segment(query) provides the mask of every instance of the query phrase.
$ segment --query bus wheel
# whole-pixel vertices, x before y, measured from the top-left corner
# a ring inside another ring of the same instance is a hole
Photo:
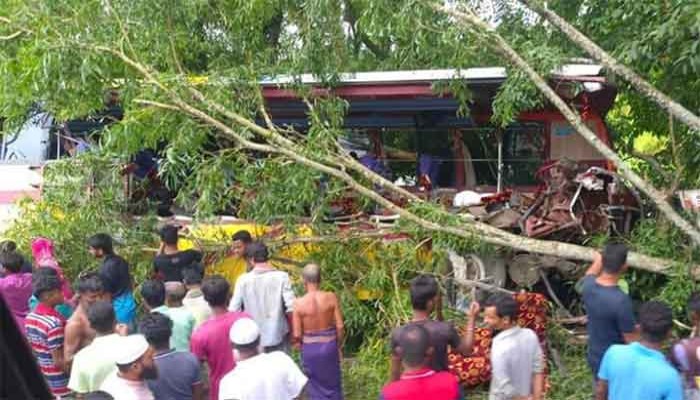
[[[472,253],[462,256],[450,250],[448,252],[448,269],[452,278],[448,283],[448,303],[453,307],[459,310],[463,311],[467,310],[472,299],[472,291],[471,287],[459,284],[458,281],[475,281],[498,287],[504,287],[506,279],[506,270],[505,261],[502,257],[496,256],[488,256]]]

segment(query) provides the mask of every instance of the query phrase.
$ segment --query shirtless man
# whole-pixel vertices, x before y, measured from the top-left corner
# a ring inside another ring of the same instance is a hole
[[[295,300],[293,314],[293,340],[296,347],[301,349],[302,362],[305,374],[309,377],[308,392],[310,400],[326,399],[331,400],[343,399],[342,392],[340,362],[342,358],[341,346],[344,332],[343,319],[338,299],[334,293],[320,290],[320,267],[315,264],[307,264],[303,270],[303,276],[306,294],[302,297]]]
[[[104,289],[102,281],[97,273],[86,273],[79,277],[77,285],[78,305],[72,315],[66,323],[64,345],[64,357],[68,366],[70,366],[74,355],[80,350],[92,342],[95,335],[95,331],[91,327],[87,317],[87,308],[99,300],[110,300]]]

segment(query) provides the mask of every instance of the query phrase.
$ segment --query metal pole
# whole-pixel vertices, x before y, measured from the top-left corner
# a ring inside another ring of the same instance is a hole
[[[499,128],[496,133],[498,148],[497,183],[497,191],[499,194],[502,190],[503,166],[503,147],[502,132]]]

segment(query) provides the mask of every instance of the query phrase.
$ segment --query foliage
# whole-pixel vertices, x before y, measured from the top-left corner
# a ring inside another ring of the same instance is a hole
[[[26,201],[22,203],[21,215],[4,234],[7,238],[14,240],[25,254],[31,254],[30,249],[31,240],[39,236],[50,238],[55,242],[56,256],[69,279],[73,280],[81,271],[97,268],[97,261],[88,253],[87,240],[91,235],[104,232],[114,236],[116,251],[130,261],[135,280],[140,283],[151,271],[150,258],[144,251],[144,246],[156,244],[154,217],[146,217],[134,222],[123,214],[125,201],[121,194],[121,178],[118,170],[111,159],[98,158],[88,155],[75,162],[59,162],[48,165],[44,174],[46,195],[42,201],[36,202]]]
[[[633,142],[633,147],[636,152],[644,155],[651,156],[657,155],[659,153],[668,145],[668,141],[661,139],[650,132],[645,132],[635,138]]]
[[[700,109],[700,101],[696,95],[700,86],[700,23],[697,18],[700,13],[700,4],[691,1],[673,0],[658,2],[641,2],[618,0],[610,2],[574,0],[547,2],[550,6],[620,61],[630,66],[662,91],[695,113]],[[618,135],[620,149],[630,154],[635,137],[649,132],[671,143],[666,151],[656,156],[657,160],[678,179],[682,187],[693,188],[699,186],[700,157],[696,151],[697,133],[688,131],[682,124],[675,124],[673,134],[669,128],[668,115],[624,82],[620,82],[620,94],[608,120],[613,131]],[[649,179],[655,178],[655,172],[647,169]],[[662,182],[672,186],[675,182]]]
[[[266,77],[313,72],[331,88],[343,71],[469,67],[502,64],[486,39],[432,9],[430,2],[411,0],[166,0],[79,0],[32,1],[0,0],[0,37],[0,69],[0,114],[4,119],[3,129],[12,129],[24,121],[27,111],[38,105],[61,120],[84,117],[100,109],[105,90],[118,86],[126,118],[92,139],[101,145],[86,163],[60,163],[48,169],[49,194],[43,202],[27,206],[21,220],[7,233],[26,249],[31,237],[42,234],[54,238],[69,276],[94,263],[85,252],[85,238],[96,231],[110,231],[120,240],[120,251],[136,266],[138,282],[149,270],[141,247],[154,242],[151,217],[137,222],[124,218],[118,173],[113,161],[123,162],[136,151],[150,146],[162,157],[160,175],[170,189],[179,189],[178,203],[202,219],[228,209],[263,223],[307,217],[315,224],[345,187],[336,179],[291,162],[289,155],[266,155],[239,148],[225,130],[171,108],[180,101],[220,121],[243,138],[258,143],[264,140],[248,127],[241,127],[213,104],[252,121],[260,121],[261,96],[257,82]],[[692,109],[699,109],[698,3],[679,0],[659,2],[566,0],[547,2],[611,52],[641,72],[657,86]],[[347,315],[350,348],[359,349],[358,363],[350,367],[350,388],[364,395],[362,383],[375,388],[382,382],[380,344],[390,328],[407,317],[406,294],[401,285],[419,271],[438,271],[440,253],[427,263],[416,256],[417,243],[409,241],[385,252],[360,241],[325,246],[312,256],[327,268],[325,286],[339,294]],[[678,177],[681,188],[700,184],[700,152],[696,151],[697,136],[681,127],[671,130],[663,113],[622,83],[621,95],[608,121],[618,136],[619,149],[631,155],[635,138],[648,132],[670,143],[670,148],[655,154],[664,169]],[[497,30],[540,72],[546,74],[566,58],[583,55],[546,24],[504,1],[498,2]],[[293,150],[314,162],[328,162],[347,106],[339,99],[314,97],[307,92],[311,128],[304,139],[281,127],[277,132],[298,144]],[[493,102],[495,123],[506,126],[523,110],[544,104],[540,96],[522,74],[512,70]],[[686,243],[674,232],[643,224],[636,234],[637,246],[653,254],[695,260],[688,250],[678,251],[667,244]],[[441,233],[432,237],[436,249],[452,248],[469,251],[482,247],[479,236],[468,240]],[[460,221],[441,212],[435,204],[414,205],[411,211],[444,226],[461,226]],[[656,281],[649,288],[679,304],[688,287],[679,274],[664,291]],[[579,387],[590,380],[561,377],[563,397],[589,393]],[[673,185],[641,161],[635,166],[660,184]],[[106,175],[89,195],[83,196],[86,180],[97,173]],[[452,85],[465,111],[468,92],[455,81]],[[425,231],[403,222],[416,238],[427,236]],[[358,289],[370,295],[365,301],[357,298]]]

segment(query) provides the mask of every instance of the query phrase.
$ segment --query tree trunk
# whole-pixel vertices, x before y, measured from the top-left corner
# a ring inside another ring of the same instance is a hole
[[[538,73],[497,33],[476,16],[469,12],[462,12],[442,6],[435,7],[463,22],[474,26],[485,32],[491,40],[490,45],[514,66],[524,71],[535,85],[577,131],[581,135],[599,152],[607,159],[611,161],[624,177],[648,196],[665,216],[687,235],[691,238],[695,245],[700,245],[700,232],[690,223],[677,213],[666,200],[666,196],[644,180],[631,169],[621,158],[604,143],[587,127],[576,113],[567,105]]]
[[[626,80],[643,94],[652,100],[660,107],[679,119],[700,134],[700,118],[649,83],[630,68],[619,62],[573,26],[554,12],[548,9],[537,0],[518,0],[532,9],[566,34],[568,38],[588,53],[593,58]]]

